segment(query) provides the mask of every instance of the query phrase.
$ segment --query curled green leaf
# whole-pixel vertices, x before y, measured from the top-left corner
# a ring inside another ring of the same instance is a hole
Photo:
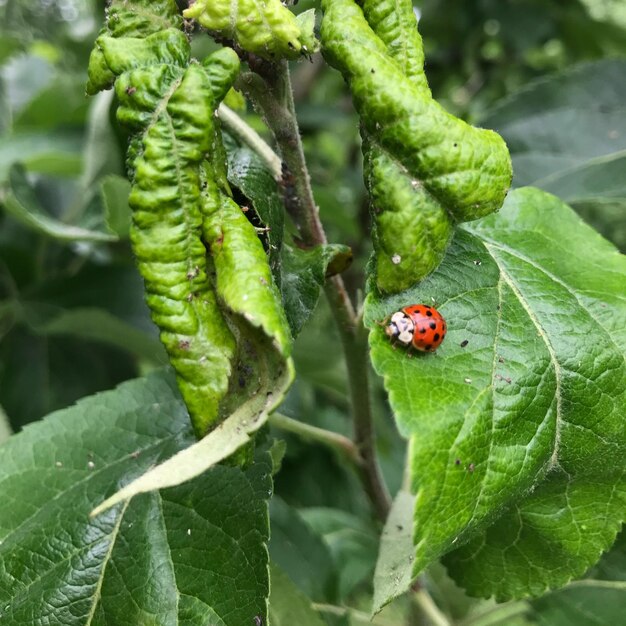
[[[267,59],[288,58],[296,58],[303,53],[314,52],[310,48],[315,40],[313,34],[313,25],[310,20],[302,23],[305,28],[301,28],[301,24],[293,13],[279,0],[197,0],[182,14],[187,18],[195,19],[208,30],[222,38],[234,41],[245,50]]]
[[[384,292],[397,292],[407,288],[427,276],[441,262],[455,223],[477,219],[500,208],[510,185],[512,175],[509,155],[503,140],[493,131],[474,128],[448,113],[432,99],[423,70],[423,50],[410,2],[364,2],[362,9],[352,0],[325,0],[321,35],[325,58],[343,73],[350,85],[355,106],[361,118],[366,181],[372,197],[375,222],[374,241],[377,254],[377,286]]]
[[[112,0],[107,9],[105,25],[99,35],[114,38],[144,38],[168,28],[180,29],[182,22],[175,0],[135,0],[131,2],[124,0]],[[96,44],[90,56],[88,71],[89,79],[86,88],[87,94],[92,95],[113,85],[116,75],[107,64],[100,46]]]

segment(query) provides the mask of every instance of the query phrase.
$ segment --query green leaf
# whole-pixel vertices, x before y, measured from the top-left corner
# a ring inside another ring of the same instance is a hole
[[[269,261],[276,282],[280,287],[280,268],[284,231],[284,204],[272,174],[254,152],[245,146],[239,145],[229,138],[227,143],[228,173],[228,181],[245,196],[245,200],[238,203],[244,206],[250,202],[260,222],[257,226],[268,230],[265,235]]]
[[[252,2],[244,0],[197,0],[182,13],[187,19],[195,19],[205,28],[222,39],[232,40],[245,50],[271,60],[278,58],[295,58],[309,51],[307,47],[311,45],[313,37],[312,29],[308,26],[304,31],[295,15],[278,0],[256,0]]]
[[[378,529],[366,520],[341,510],[321,507],[303,509],[299,512],[308,525],[321,536],[330,549],[338,576],[338,594],[340,600],[345,600],[362,584],[371,580],[375,565],[379,542]]]
[[[626,598],[626,533],[622,532],[612,550],[604,556],[596,568],[583,580],[572,583],[563,589],[544,596],[532,602],[533,614],[536,623],[542,626],[586,626],[590,624],[601,626],[611,626],[622,621],[624,602]]]
[[[462,228],[437,272],[418,286],[396,296],[382,299],[374,290],[367,297],[366,314],[374,366],[384,379],[400,431],[409,439],[412,488],[417,494],[414,531],[415,557],[413,576],[443,554],[450,573],[470,594],[505,599],[540,594],[583,574],[613,542],[626,510],[624,483],[626,368],[626,309],[623,290],[626,260],[555,197],[527,187],[510,194],[501,213]],[[394,349],[377,323],[404,305],[434,300],[448,323],[448,336],[436,354],[411,358],[403,351]]]
[[[280,567],[306,596],[317,602],[334,602],[337,597],[337,582],[334,563],[328,547],[319,534],[315,532],[306,522],[298,510],[288,505],[281,498],[273,497],[270,506],[270,515],[272,532],[269,547],[271,561]]]
[[[622,59],[607,59],[593,63],[575,66],[562,73],[535,81],[499,104],[482,120],[482,124],[498,130],[507,141],[513,160],[515,173],[514,182],[516,186],[533,185],[555,194],[568,203],[604,235],[625,250],[626,246],[626,230],[622,217],[626,208],[626,194],[621,175],[626,159],[626,125],[625,106],[626,90],[620,78],[626,70],[626,61]]]
[[[501,207],[512,177],[510,158],[502,138],[492,131],[472,127],[447,112],[432,98],[423,70],[424,57],[411,2],[406,0],[365,1],[362,8],[353,0],[325,0],[321,34],[325,58],[344,75],[351,89],[355,107],[360,116],[363,141],[365,179],[372,201],[376,258],[376,281],[380,291],[397,293],[427,276],[441,262],[456,222],[470,221],[489,214]]]
[[[146,359],[153,363],[161,365],[166,362],[166,356],[162,347],[157,338],[134,327],[105,310],[97,308],[76,308],[69,310],[60,310],[55,307],[33,303],[25,302],[23,306],[24,321],[38,334],[46,336],[72,336],[105,343],[129,352],[134,356]]]
[[[131,185],[127,179],[116,175],[109,175],[100,182],[100,192],[105,211],[105,220],[109,229],[121,238],[128,238],[131,224],[131,212],[128,201],[131,189]]]
[[[92,517],[103,514],[119,503],[129,500],[137,495],[182,484],[195,478],[228,457],[253,440],[253,436],[267,421],[268,414],[282,399],[285,390],[293,378],[293,369],[285,366],[277,378],[270,380],[276,387],[270,387],[267,380],[260,380],[258,392],[237,407],[238,408],[198,442],[185,448],[162,463],[144,473],[101,503],[91,513]],[[270,458],[270,472],[272,463]]]
[[[218,466],[186,485],[147,495],[116,507],[94,521],[88,514],[104,493],[110,493],[162,459],[189,445],[193,440],[186,411],[170,375],[158,374],[125,384],[111,392],[83,400],[74,407],[49,416],[44,422],[30,427],[0,446],[0,483],[5,504],[0,511],[0,613],[3,624],[14,626],[52,619],[67,626],[157,623],[218,624],[226,626],[252,625],[255,615],[266,615],[269,590],[267,549],[268,529],[267,499],[272,490],[270,458],[263,452],[245,470],[235,466]]]
[[[0,190],[0,201],[8,212],[22,223],[35,231],[46,235],[52,238],[64,241],[113,242],[117,240],[117,236],[107,233],[88,229],[62,222],[46,214],[35,195],[34,191],[28,181],[23,167],[15,164],[9,171],[9,179],[4,189]]]
[[[19,112],[13,119],[13,128],[17,131],[35,129],[52,129],[62,126],[79,126],[84,123],[88,107],[88,103],[85,97],[83,80],[82,76],[60,75],[55,77],[45,88],[37,93]]]
[[[3,138],[0,144],[0,181],[6,180],[12,167],[19,162],[25,166],[29,171],[38,173],[64,176],[81,174],[82,166],[81,150],[82,146],[82,135],[70,131],[65,131],[40,133],[36,132],[15,134]]]
[[[18,430],[27,423],[40,419],[51,411],[68,406],[82,397],[107,389],[137,375],[135,357],[128,353],[101,343],[71,336],[42,336],[21,325],[13,330],[0,342],[0,401],[8,416],[14,430]]]
[[[271,591],[269,609],[270,625],[275,626],[325,626],[325,622],[312,607],[312,602],[289,578],[273,561],[270,565]]]
[[[329,272],[339,273],[349,265],[352,259],[352,252],[348,246],[336,244],[321,245],[307,251],[287,245],[283,245],[281,280],[282,299],[292,335],[297,337],[305,324],[313,313],[319,299],[320,292],[324,285]]]

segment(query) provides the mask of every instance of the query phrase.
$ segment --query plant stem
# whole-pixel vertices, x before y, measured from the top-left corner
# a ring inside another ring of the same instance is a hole
[[[269,73],[263,78],[251,72],[240,75],[238,85],[259,109],[275,138],[283,163],[283,182],[286,192],[286,208],[294,220],[305,245],[312,247],[327,243],[327,238],[319,217],[319,210],[314,199],[296,116],[288,64],[284,60],[275,66],[275,72]],[[354,428],[354,441],[361,460],[358,468],[361,481],[377,517],[384,522],[390,509],[390,498],[378,465],[375,444],[375,438],[369,393],[367,343],[367,335],[360,318],[356,313],[342,278],[336,275],[328,280],[325,290],[340,336],[346,362]]]
[[[471,616],[465,619],[461,622],[461,626],[495,626],[499,624],[505,625],[509,622],[511,618],[523,615],[530,611],[530,605],[525,601],[518,601],[497,605],[477,615]]]
[[[243,142],[247,145],[261,158],[277,181],[280,181],[282,176],[281,165],[281,159],[257,132],[251,127],[236,113],[231,109],[222,103],[219,105],[218,112],[220,119],[227,128]]]
[[[451,626],[451,622],[449,620],[440,610],[435,603],[432,598],[425,590],[420,588],[412,594],[411,599],[419,616],[425,616],[432,626]]]
[[[273,426],[281,430],[295,434],[303,439],[318,442],[337,451],[341,454],[346,456],[356,467],[362,463],[358,450],[352,440],[340,434],[324,429],[316,427],[288,417],[279,413],[274,413],[269,416],[269,423]]]

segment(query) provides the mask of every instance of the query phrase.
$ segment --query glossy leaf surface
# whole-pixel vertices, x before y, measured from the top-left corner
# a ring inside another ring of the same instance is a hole
[[[384,378],[401,432],[410,440],[412,489],[417,493],[414,528],[415,556],[414,575],[442,554],[453,577],[473,595],[495,596],[500,599],[536,595],[582,575],[612,543],[626,512],[624,480],[626,369],[624,354],[626,346],[625,259],[556,198],[529,187],[512,193],[501,212],[459,232],[439,270],[421,285],[386,300],[371,292],[366,307],[374,366]],[[436,354],[411,357],[399,348],[395,350],[375,323],[407,303],[434,302],[448,322],[448,335]]]
[[[108,625],[153,623],[155,614],[162,625],[214,623],[232,626],[253,623],[254,615],[266,615],[269,589],[266,542],[268,538],[267,500],[272,489],[270,456],[260,453],[246,471],[234,466],[218,466],[186,485],[146,495],[116,507],[94,520],[88,514],[104,493],[111,492],[162,459],[189,445],[193,440],[186,410],[171,375],[158,374],[124,384],[116,390],[81,401],[74,407],[56,413],[0,446],[0,484],[5,504],[0,511],[0,615],[6,625],[49,623],[68,626],[89,624]]]

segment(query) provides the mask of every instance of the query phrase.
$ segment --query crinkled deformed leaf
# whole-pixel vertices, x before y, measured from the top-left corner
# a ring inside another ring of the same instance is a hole
[[[267,543],[269,533],[267,503],[272,487],[270,455],[261,452],[247,469],[234,466],[218,466],[185,485],[146,495],[115,507],[96,519],[89,519],[89,511],[105,493],[109,493],[163,459],[188,446],[194,440],[187,414],[171,375],[160,373],[124,384],[116,390],[85,399],[73,407],[53,414],[0,446],[0,487],[4,500],[0,512],[0,621],[8,626],[44,623],[62,624],[66,626],[140,624],[216,624],[234,626],[254,623],[254,616],[267,614],[267,598],[269,593]]]
[[[477,219],[500,208],[509,187],[512,175],[509,155],[503,140],[493,131],[474,128],[448,113],[432,98],[423,69],[424,60],[422,46],[410,0],[365,1],[362,8],[352,0],[323,0],[324,13],[321,33],[324,56],[344,74],[350,86],[355,106],[361,118],[366,182],[371,195],[375,222],[374,239],[377,266],[376,279],[379,290],[394,293],[411,286],[432,272],[442,259],[456,223]]]
[[[114,38],[144,38],[170,28],[179,29],[182,24],[182,19],[178,10],[175,0],[112,0],[107,8],[105,25],[99,35]],[[86,88],[88,94],[93,95],[102,90],[111,87],[115,81],[116,75],[105,59],[102,50],[97,41],[89,60],[88,74],[89,78]]]
[[[626,259],[556,198],[536,189],[524,188],[511,194],[500,213],[461,229],[438,271],[419,286],[385,299],[372,290],[366,304],[373,364],[384,378],[399,428],[410,441],[411,487],[417,494],[414,531],[415,554],[414,575],[443,554],[451,575],[473,595],[495,596],[499,599],[536,595],[579,576],[611,545],[626,513],[625,457],[626,339]],[[448,322],[448,334],[438,353],[411,358],[401,350],[395,350],[375,323],[406,304],[434,301]]]
[[[313,25],[308,22],[301,23],[291,11],[279,0],[197,0],[182,13],[187,18],[195,19],[208,30],[222,38],[232,40],[247,51],[268,59],[287,58],[297,58],[300,54],[309,52],[307,47],[313,40]]]
[[[216,463],[234,453],[251,440],[251,436],[266,422],[269,414],[281,401],[294,376],[289,329],[262,245],[253,227],[233,200],[222,194],[219,207],[213,206],[206,194],[203,199],[202,227],[212,262],[214,286],[223,311],[237,340],[236,366],[227,389],[233,392],[224,398],[219,408],[220,424],[199,442],[149,471],[98,506],[93,515],[99,514],[120,502],[141,493],[179,484],[197,476]],[[214,335],[210,335],[207,341],[215,341]]]
[[[217,104],[214,99],[211,71],[217,75],[217,82],[232,82],[238,71],[238,60],[234,52],[226,49],[216,52],[204,67],[194,64],[188,66],[189,45],[183,33],[174,29],[168,29],[142,38],[116,38],[101,36],[97,42],[107,66],[117,78],[115,85],[119,100],[118,120],[139,133],[130,150],[131,166],[134,172],[129,203],[133,212],[131,239],[140,271],[145,281],[147,302],[177,376],[180,388],[199,436],[203,435],[217,422],[220,403],[227,392],[235,351],[235,341],[221,312],[207,274],[202,230],[201,167],[214,138],[213,113]]]

